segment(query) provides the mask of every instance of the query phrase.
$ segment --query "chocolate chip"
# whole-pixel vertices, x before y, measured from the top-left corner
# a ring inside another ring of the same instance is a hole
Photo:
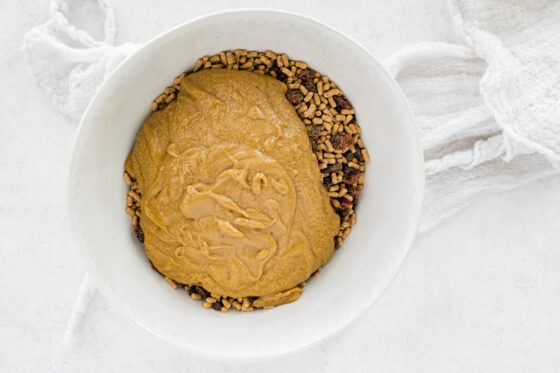
[[[143,231],[140,226],[135,226],[137,227],[134,227],[133,231],[137,238],[139,242],[144,243],[144,235]]]
[[[339,240],[335,239],[334,240],[335,249],[338,249],[341,245],[339,242]]]
[[[344,150],[348,148],[354,144],[354,141],[351,135],[346,133],[340,133],[332,136],[330,140],[334,148],[340,150]]]
[[[211,307],[213,307],[211,308],[217,311],[221,311],[222,306],[223,306],[221,302],[216,302],[214,303],[213,303]]]
[[[315,138],[310,138],[310,142],[312,149],[313,152],[316,153],[318,149],[319,141],[319,137],[313,137]]]
[[[363,155],[362,154],[360,150],[359,150],[354,153],[355,158],[358,160],[358,161],[363,163],[364,161]]]
[[[348,184],[352,184],[358,181],[360,177],[360,173],[358,170],[351,168],[350,168],[344,173],[343,177],[343,181]]]
[[[327,190],[333,185],[331,176],[326,175],[328,176],[323,177],[323,184]]]
[[[353,108],[349,101],[343,96],[332,96],[334,100],[337,105],[337,107],[336,109],[340,111],[342,109],[351,109]]]
[[[199,294],[204,298],[206,298],[210,296],[210,295],[205,289],[200,286],[195,286],[195,292]]]
[[[320,133],[322,129],[322,126],[308,126],[307,129],[308,137],[313,138],[320,137]]]
[[[299,78],[305,81],[310,81],[314,79],[316,71],[310,68],[305,68],[298,76]]]
[[[349,151],[345,153],[344,156],[348,162],[352,161],[352,160],[354,157],[354,153],[353,153]]]
[[[338,213],[341,217],[345,217],[349,215],[350,210],[348,209],[340,209],[339,208]]]
[[[276,79],[277,79],[283,82],[286,82],[288,78],[286,74],[281,71],[281,70],[276,63],[275,61],[273,65],[270,69],[272,71],[274,71],[276,75]]]
[[[341,163],[336,163],[334,164],[330,164],[322,171],[325,172],[330,173],[340,171],[342,170],[343,166]]]
[[[313,92],[316,93],[318,92],[317,89],[316,85],[311,81],[303,81],[302,84],[309,92]]]
[[[286,92],[286,97],[288,100],[292,105],[296,105],[302,102],[304,98],[304,97],[302,93],[299,89],[291,89]]]

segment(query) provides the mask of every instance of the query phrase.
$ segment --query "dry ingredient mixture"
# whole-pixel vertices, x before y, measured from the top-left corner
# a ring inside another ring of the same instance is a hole
[[[152,104],[153,113],[144,124],[126,164],[124,178],[130,189],[126,204],[138,239],[145,244],[147,254],[155,270],[165,273],[168,282],[174,287],[181,283],[193,299],[204,299],[204,307],[224,311],[234,308],[244,311],[269,307],[297,300],[308,277],[328,261],[334,244],[337,248],[351,231],[350,226],[357,220],[354,211],[363,182],[364,164],[370,158],[360,138],[360,129],[354,119],[354,110],[337,85],[299,61],[290,61],[284,53],[236,51],[198,59],[192,74],[182,73]],[[236,72],[228,70],[244,70],[271,76],[278,80],[246,72]],[[296,108],[297,116],[283,96]],[[305,125],[307,137],[301,124],[300,117]],[[320,185],[321,178],[328,195]],[[245,250],[229,250],[234,246]]]

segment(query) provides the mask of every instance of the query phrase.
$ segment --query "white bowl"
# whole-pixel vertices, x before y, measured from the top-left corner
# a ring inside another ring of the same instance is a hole
[[[173,344],[208,357],[242,359],[270,356],[296,350],[323,340],[341,329],[371,306],[389,285],[403,262],[415,234],[420,215],[424,183],[423,160],[413,116],[401,91],[380,65],[363,47],[330,27],[308,18],[284,12],[264,10],[244,10],[209,15],[184,24],[156,38],[121,64],[103,85],[84,114],[75,139],[69,183],[69,208],[75,243],[89,273],[104,296],[117,308],[155,335]],[[292,58],[308,62],[310,66],[329,76],[341,87],[356,109],[358,122],[363,130],[363,139],[373,159],[367,167],[365,185],[357,211],[358,221],[349,237],[316,279],[308,283],[302,296],[297,302],[269,310],[249,313],[231,312],[224,314],[201,308],[201,303],[190,300],[184,291],[172,289],[150,266],[141,246],[131,232],[130,219],[124,212],[127,189],[122,180],[123,164],[138,130],[150,111],[151,102],[180,72],[191,69],[198,57],[236,48],[283,51]]]

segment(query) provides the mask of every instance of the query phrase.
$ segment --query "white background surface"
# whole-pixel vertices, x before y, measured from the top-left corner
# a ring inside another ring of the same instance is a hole
[[[184,354],[190,372],[236,371],[257,372],[363,371],[402,372],[502,372],[558,372],[560,368],[560,177],[553,177],[513,191],[483,197],[462,213],[417,240],[403,269],[390,289],[368,313],[340,334],[309,350],[273,360],[244,364],[204,360]],[[48,372],[53,350],[63,332],[84,273],[71,242],[65,207],[65,190],[69,156],[76,123],[58,113],[29,76],[19,48],[23,34],[30,28],[47,20],[48,1],[0,1],[0,372]],[[459,42],[448,17],[446,4],[444,0],[354,1],[288,1],[263,3],[256,1],[219,1],[123,0],[116,3],[117,41],[143,42],[177,24],[211,11],[235,7],[267,6],[291,10],[318,18],[355,38],[382,60],[403,46],[422,41]],[[121,340],[108,341],[103,338],[103,325],[83,325],[99,336],[90,356],[98,360],[102,371],[156,371],[167,353],[176,353],[125,319]],[[100,14],[91,0],[82,0],[73,18],[78,25],[101,37]],[[138,344],[138,356],[143,356],[143,364],[137,364],[133,355],[120,359],[119,345]]]

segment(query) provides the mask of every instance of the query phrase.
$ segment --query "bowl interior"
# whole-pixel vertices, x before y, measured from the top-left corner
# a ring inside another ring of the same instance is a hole
[[[69,187],[69,205],[75,241],[90,274],[103,294],[110,302],[152,333],[173,344],[207,356],[234,358],[263,357],[287,352],[322,340],[354,319],[378,298],[398,271],[414,235],[420,213],[423,185],[422,157],[412,116],[400,91],[375,60],[360,46],[332,29],[304,17],[273,11],[237,11],[208,16],[178,27],[154,40],[122,64],[105,83],[92,102],[82,120],[75,143]],[[131,232],[129,217],[124,212],[127,189],[122,180],[123,164],[139,128],[150,111],[150,103],[180,72],[191,69],[198,57],[236,48],[282,51],[328,75],[341,87],[356,109],[358,122],[363,130],[363,139],[373,159],[366,170],[365,186],[358,209],[358,221],[350,236],[315,281],[309,282],[299,302],[262,312],[224,314],[203,309],[200,303],[187,300],[185,291],[172,289],[149,265],[142,248]]]

